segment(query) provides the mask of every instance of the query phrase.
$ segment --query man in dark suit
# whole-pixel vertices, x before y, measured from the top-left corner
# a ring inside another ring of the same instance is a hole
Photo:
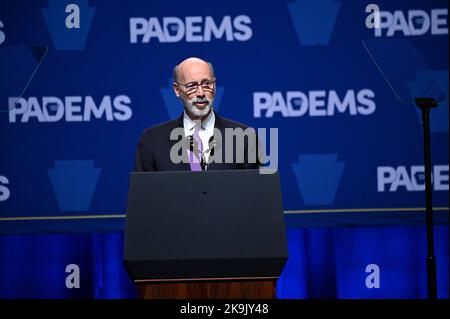
[[[213,104],[216,91],[216,81],[212,64],[197,58],[188,58],[175,67],[173,88],[176,95],[183,103],[184,111],[178,119],[160,124],[147,129],[143,133],[138,144],[136,154],[135,170],[139,172],[146,171],[214,170],[227,169],[255,169],[259,167],[261,162],[258,152],[258,144],[254,130],[243,124],[219,116],[213,109]]]

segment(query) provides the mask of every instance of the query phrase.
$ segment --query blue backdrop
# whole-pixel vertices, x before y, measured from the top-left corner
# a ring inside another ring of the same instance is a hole
[[[175,64],[190,56],[197,56],[212,62],[215,68],[218,89],[215,107],[221,115],[260,128],[278,128],[278,168],[280,172],[284,207],[289,215],[333,213],[372,213],[355,229],[350,216],[342,228],[306,228],[309,224],[287,220],[290,258],[277,289],[279,297],[309,298],[314,297],[346,298],[351,297],[424,297],[424,226],[385,225],[373,228],[373,216],[378,213],[419,212],[424,206],[423,146],[420,116],[415,105],[400,103],[363,46],[363,40],[409,40],[422,57],[445,98],[431,114],[434,207],[442,216],[436,235],[438,251],[440,296],[448,296],[448,120],[448,1],[378,1],[381,19],[380,29],[371,27],[371,13],[366,11],[367,2],[327,0],[194,1],[187,1],[3,0],[0,4],[0,148],[0,282],[0,297],[133,297],[135,291],[122,266],[123,219],[125,214],[129,172],[133,169],[136,144],[144,128],[179,116],[183,108],[170,89],[171,73]],[[411,68],[398,89],[413,95],[428,76]],[[386,284],[375,290],[364,286],[365,266],[377,263]],[[83,274],[81,288],[68,290],[64,285],[66,264],[77,263]],[[390,52],[394,60],[409,61],[398,52]]]

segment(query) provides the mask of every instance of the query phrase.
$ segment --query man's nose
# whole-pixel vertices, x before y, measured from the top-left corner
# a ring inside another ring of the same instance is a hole
[[[196,95],[199,97],[205,96],[205,92],[202,86],[200,84],[196,92]]]

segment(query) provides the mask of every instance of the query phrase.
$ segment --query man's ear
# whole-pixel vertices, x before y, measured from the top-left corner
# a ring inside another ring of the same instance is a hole
[[[179,91],[179,87],[174,81],[173,85],[173,89],[176,96],[179,97],[180,95]]]

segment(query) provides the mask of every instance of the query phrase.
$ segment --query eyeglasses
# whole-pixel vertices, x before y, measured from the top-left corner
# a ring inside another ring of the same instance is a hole
[[[195,93],[200,85],[202,86],[203,90],[209,91],[213,91],[214,90],[215,82],[214,80],[204,80],[200,82],[200,83],[196,81],[185,83],[187,84],[177,83],[177,84],[185,87],[187,95],[188,94],[190,94]]]

